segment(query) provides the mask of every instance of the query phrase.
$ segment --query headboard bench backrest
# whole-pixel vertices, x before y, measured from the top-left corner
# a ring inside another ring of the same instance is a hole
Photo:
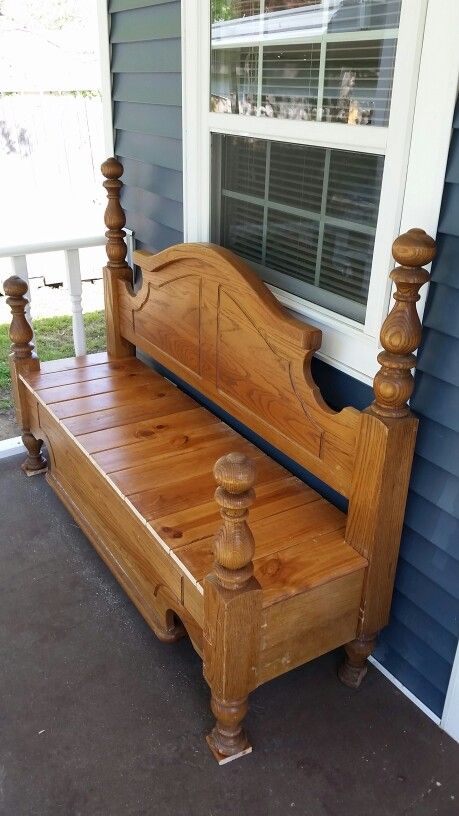
[[[182,244],[155,255],[136,251],[134,261],[142,268],[143,282],[135,296],[124,283],[118,282],[121,334],[255,432],[339,491],[348,495],[360,418],[360,413],[351,408],[337,414],[326,406],[311,378],[310,363],[313,352],[320,347],[321,333],[287,314],[270,292],[245,263],[226,250],[212,245]]]
[[[415,305],[420,287],[429,278],[422,266],[433,259],[436,244],[421,230],[411,230],[396,240],[393,247],[394,258],[401,264],[390,275],[396,285],[395,304],[381,330],[382,351],[377,358],[382,366],[374,381],[375,403],[363,413],[349,406],[336,413],[326,405],[310,374],[311,358],[321,343],[321,331],[291,316],[245,262],[226,249],[209,244],[180,244],[156,254],[143,251],[134,252],[134,261],[142,270],[142,287],[135,293],[130,283],[131,269],[126,265],[123,237],[124,216],[119,201],[122,165],[113,158],[102,165],[110,200],[106,216],[109,261],[105,270],[105,283],[109,352],[120,357],[138,347],[295,461],[349,499],[347,540],[369,557],[385,513],[389,535],[394,535],[401,526],[417,424],[406,405],[413,388],[414,351],[419,344],[421,328]]]

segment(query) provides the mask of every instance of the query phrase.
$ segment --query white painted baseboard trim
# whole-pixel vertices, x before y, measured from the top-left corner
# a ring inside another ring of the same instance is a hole
[[[7,458],[7,457],[22,453],[26,454],[26,450],[23,444],[20,436],[12,438],[0,441],[0,459]]]
[[[455,659],[452,670],[441,723],[441,727],[454,739],[459,743],[459,645],[458,645]]]
[[[374,658],[370,655],[369,662],[377,668],[386,678],[412,702],[427,716],[436,724],[440,725],[441,721],[439,717],[436,715],[398,680],[381,664]]]

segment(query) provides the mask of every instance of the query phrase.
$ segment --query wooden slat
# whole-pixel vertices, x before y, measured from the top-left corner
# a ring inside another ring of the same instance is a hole
[[[250,524],[255,540],[254,564],[259,559],[277,555],[281,551],[298,544],[306,549],[317,536],[341,529],[345,526],[345,516],[339,511],[323,499],[318,499],[302,506],[289,509],[274,516],[261,519]],[[179,539],[174,547],[182,562],[197,581],[201,581],[212,569],[214,535],[181,548]]]
[[[129,359],[110,362],[47,373],[38,372],[27,375],[27,382],[36,390],[103,378],[110,376],[125,377],[127,373],[134,371],[143,372],[149,369],[140,361],[135,358],[127,358]],[[152,372],[152,376],[160,376]]]
[[[213,467],[217,459],[235,449],[252,454],[252,445],[238,436],[234,431],[228,429],[225,439],[210,443],[205,449],[198,452],[191,451],[174,458],[168,459],[167,468],[159,468],[155,462],[148,464],[142,463],[134,467],[129,467],[129,462],[132,462],[132,456],[127,459],[128,468],[112,473],[110,478],[123,494],[127,496],[138,492],[140,485],[145,492],[151,489],[160,490],[165,486],[174,483],[181,484],[189,478],[198,478],[201,474],[212,473]]]
[[[177,545],[184,546],[210,537],[215,534],[221,525],[221,518],[219,509],[214,499],[206,503],[191,507],[187,507],[183,510],[155,519],[155,527],[164,541],[172,547]],[[282,511],[306,504],[319,498],[318,494],[295,477],[285,474],[281,479],[257,486],[255,502],[250,512],[250,523],[262,518],[270,517]]]
[[[65,358],[48,361],[40,361],[40,373],[43,374],[91,366],[109,362],[109,358],[107,352],[101,352],[77,357]]]
[[[329,533],[315,536],[306,542],[299,542],[288,548],[255,561],[255,575],[264,591],[263,596],[264,607],[281,600],[355,571],[365,569],[368,562],[344,542],[344,527]]]
[[[178,446],[184,438],[193,434],[204,425],[219,423],[219,419],[202,407],[196,407],[185,411],[168,414],[151,419],[130,423],[105,430],[79,435],[78,440],[88,453],[94,454],[104,451],[111,451],[117,447],[135,443],[141,440],[149,439],[153,450],[161,450],[168,451],[172,447]]]
[[[35,388],[36,392],[45,403],[49,404],[101,394],[126,388],[126,384],[134,386],[149,383],[156,383],[157,380],[150,370],[128,372],[125,377],[113,376],[59,386],[44,388]]]
[[[130,496],[130,500],[140,514],[153,524],[153,519],[162,517],[186,508],[203,504],[213,497],[215,490],[215,480],[212,471],[200,475],[199,479],[191,476],[175,483],[161,486],[161,491],[154,489],[135,493]],[[278,480],[285,475],[284,469],[279,465],[267,457],[261,458],[256,459],[257,469],[257,486],[266,482]]]
[[[125,446],[119,447],[93,455],[94,459],[107,474],[141,465],[144,468],[154,462],[158,465],[167,469],[171,460],[178,463],[183,455],[191,451],[198,456],[200,451],[205,454],[210,444],[219,440],[236,440],[237,434],[222,423],[215,423],[209,422],[207,426],[202,426],[196,429],[194,433],[183,434],[165,444],[162,439],[158,445],[152,444],[153,440],[149,439]]]
[[[194,408],[196,404],[184,394],[174,389],[163,397],[153,400],[143,400],[132,405],[126,405],[110,409],[62,420],[63,424],[73,435],[86,434],[111,428],[125,424],[130,421],[135,422],[165,415],[165,414]]]
[[[169,395],[174,390],[173,386],[163,380],[159,382],[149,382],[139,385],[127,383],[124,388],[115,391],[54,403],[48,403],[49,407],[57,417],[61,419],[88,414],[135,403],[149,399],[153,401]]]

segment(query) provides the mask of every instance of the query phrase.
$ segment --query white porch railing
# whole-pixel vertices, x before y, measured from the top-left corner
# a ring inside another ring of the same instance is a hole
[[[64,283],[69,294],[75,355],[80,356],[86,354],[86,342],[82,308],[82,284],[79,253],[80,249],[105,245],[106,240],[104,234],[79,238],[60,239],[53,241],[6,246],[0,248],[0,258],[11,258],[12,272],[21,278],[29,285],[29,277],[27,261],[27,256],[34,254],[64,251],[65,265]],[[26,311],[27,317],[32,326],[30,307],[30,287],[27,296],[29,301]]]
[[[64,283],[69,294],[75,356],[86,355],[86,342],[82,308],[82,284],[79,251],[87,248],[105,246],[106,241],[105,234],[75,238],[71,238],[0,247],[0,258],[11,258],[12,273],[23,279],[29,286],[27,297],[29,301],[26,310],[26,316],[32,326],[30,305],[31,297],[27,259],[28,255],[63,251],[65,260]],[[127,249],[127,263],[132,266],[132,256],[134,248],[134,231],[124,227]]]

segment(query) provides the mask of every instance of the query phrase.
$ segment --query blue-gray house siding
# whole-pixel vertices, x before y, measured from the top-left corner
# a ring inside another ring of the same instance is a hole
[[[424,322],[424,328],[412,406],[421,419],[404,526],[390,625],[381,634],[375,657],[437,715],[441,715],[459,635],[459,382],[459,113],[455,120],[438,235],[438,255],[434,265]],[[116,152],[125,165],[123,202],[129,227],[135,230],[137,245],[155,251],[182,240],[182,192],[180,3],[175,0],[110,0],[114,118],[116,133]],[[361,409],[372,401],[372,389],[317,360],[312,370],[326,400],[338,409],[350,403]]]
[[[115,151],[125,167],[122,204],[127,214],[128,227],[135,230],[137,247],[159,250],[183,240],[183,212],[181,86],[181,0],[158,1],[150,0],[109,0],[113,112],[115,135]]]
[[[418,360],[415,391],[411,403],[420,420],[390,625],[381,635],[376,656],[389,670],[436,714],[441,715],[459,637],[459,242],[459,108],[455,117],[437,238],[438,254],[434,264],[424,319],[423,338]]]

